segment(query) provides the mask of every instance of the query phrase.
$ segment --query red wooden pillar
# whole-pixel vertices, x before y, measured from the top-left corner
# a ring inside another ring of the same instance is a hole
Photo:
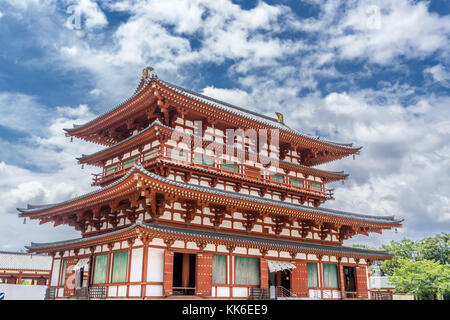
[[[201,252],[197,254],[196,259],[197,264],[196,267],[197,272],[196,277],[196,294],[200,296],[209,297],[211,296],[212,286],[212,253],[208,252]]]
[[[319,287],[321,298],[322,300],[323,298],[323,292],[324,284],[323,269],[322,256],[318,256],[319,260],[317,265],[318,269],[319,280]]]
[[[262,258],[260,260],[260,288],[265,288],[267,289],[269,287],[268,282],[269,271],[268,270],[268,263],[266,259]]]
[[[141,283],[142,281],[141,290],[141,298],[144,298],[146,295],[146,289],[148,261],[148,253],[149,249],[148,244],[150,241],[147,239],[143,239],[140,241],[142,241],[144,245],[143,250],[143,257],[142,270],[142,274]]]
[[[19,271],[18,282],[18,284],[21,284],[22,278],[22,271]]]
[[[182,287],[186,287],[185,288],[189,286],[190,267],[190,258],[189,254],[185,253],[183,253],[182,256]]]
[[[356,269],[356,277],[357,295],[359,299],[368,299],[368,292],[367,279],[366,266],[363,266],[357,265],[355,269]]]
[[[345,299],[346,298],[345,283],[345,279],[344,268],[341,261],[343,259],[339,257],[338,259],[339,273],[340,290],[341,294],[341,299]]]
[[[296,268],[292,269],[291,272],[291,291],[293,295],[293,296],[302,297],[308,297],[307,276],[307,262],[305,261],[295,261]]]
[[[173,258],[174,260],[173,252],[168,249],[166,249],[164,255],[164,264],[163,285],[163,295],[167,297],[168,296],[172,295],[173,279]]]

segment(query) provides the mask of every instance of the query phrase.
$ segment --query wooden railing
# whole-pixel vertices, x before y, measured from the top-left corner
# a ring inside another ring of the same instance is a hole
[[[313,190],[305,180],[305,186],[297,186],[289,182],[289,176],[283,176],[283,182],[274,180],[270,176],[266,177],[262,176],[259,172],[259,168],[254,168],[244,164],[238,164],[237,171],[228,170],[223,168],[223,162],[220,163],[211,156],[207,156],[205,157],[213,159],[212,166],[195,162],[195,157],[203,154],[187,152],[185,156],[179,158],[175,157],[167,156],[167,147],[165,147],[162,153],[159,146],[151,150],[157,150],[156,156],[151,157],[151,159],[145,160],[143,153],[139,155],[136,161],[142,163],[144,166],[157,158],[182,163],[182,164],[214,171],[227,175],[246,179],[266,184],[270,184],[296,190],[300,190],[315,196],[324,197],[329,200],[333,199],[333,189],[328,189],[321,191]],[[94,174],[92,185],[96,185],[110,181],[123,176],[130,168],[122,168],[123,160],[117,167],[117,169],[108,174]],[[170,147],[173,150],[179,150]],[[147,154],[149,150],[146,150]]]
[[[249,299],[252,300],[268,300],[269,298],[269,290],[266,288],[257,288],[251,287],[249,293]]]
[[[47,300],[55,300],[56,296],[56,288],[47,288],[46,290],[44,299]]]
[[[392,296],[393,296],[392,292],[379,292],[373,291],[372,293],[371,291],[372,299],[373,300],[392,300]]]
[[[106,299],[107,287],[103,286],[97,286],[93,287],[86,287],[80,288],[76,290],[76,299],[79,300],[100,299]]]
[[[277,298],[282,297],[290,297],[291,295],[291,291],[286,288],[282,286],[276,286],[276,291],[275,289],[276,296]]]
[[[195,295],[195,287],[173,287],[172,290],[172,295]]]
[[[345,294],[345,298],[350,299],[357,299],[358,297],[358,296],[357,292],[346,291]]]

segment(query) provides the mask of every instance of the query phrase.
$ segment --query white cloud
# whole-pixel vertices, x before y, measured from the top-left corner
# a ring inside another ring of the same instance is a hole
[[[105,15],[98,5],[96,1],[88,0],[69,0],[67,3],[67,8],[66,13],[72,15],[66,21],[66,26],[70,29],[80,29],[83,27],[89,29],[95,29],[102,28],[108,25],[107,19]],[[83,26],[82,25],[82,20],[84,21]]]
[[[438,64],[434,66],[427,68],[424,71],[425,75],[431,75],[432,79],[436,82],[440,83],[443,87],[450,88],[450,74],[442,64]]]
[[[8,128],[16,129],[20,124],[23,117],[22,125],[23,131],[27,133],[27,137],[19,141],[11,142],[0,138],[0,149],[6,151],[1,153],[0,164],[0,217],[2,221],[0,228],[0,247],[19,249],[32,241],[45,242],[77,237],[80,234],[67,226],[54,228],[52,224],[39,225],[36,221],[24,225],[17,215],[16,207],[24,207],[28,203],[32,204],[53,203],[66,200],[75,196],[89,192],[92,172],[97,172],[98,168],[87,168],[83,171],[76,163],[75,158],[83,153],[89,153],[99,150],[98,146],[75,140],[72,144],[64,135],[63,128],[72,126],[72,122],[83,123],[90,119],[94,116],[84,104],[74,108],[66,106],[57,108],[50,112],[47,107],[36,104],[35,98],[22,94],[2,93],[0,101],[0,109],[8,107],[8,118],[11,122]],[[34,121],[32,116],[47,118],[45,122]],[[28,112],[20,107],[24,102],[30,108]],[[9,124],[2,121],[1,125]],[[30,120],[27,114],[31,113]]]

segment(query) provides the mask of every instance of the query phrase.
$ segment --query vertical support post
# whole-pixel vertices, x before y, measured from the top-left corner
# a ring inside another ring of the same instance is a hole
[[[341,299],[345,299],[346,298],[345,287],[344,266],[343,268],[342,261],[342,257],[338,257],[337,260],[338,260],[339,272],[340,289],[341,295]]]
[[[147,279],[148,259],[148,253],[149,249],[148,245],[150,241],[146,238],[142,238],[141,242],[142,241],[144,245],[143,250],[143,260],[141,284],[141,298],[144,298],[146,295],[146,285]]]
[[[170,248],[166,248],[164,254],[164,263],[163,284],[163,294],[165,297],[170,296],[172,295],[173,281],[173,265],[174,255]]]
[[[187,253],[183,253],[182,256],[182,287],[188,287],[189,285],[190,267],[190,255]]]
[[[260,258],[260,288],[268,289],[268,276],[269,278],[268,269],[268,263],[266,259],[264,258]]]
[[[323,298],[323,292],[324,284],[323,269],[322,256],[318,256],[318,263],[319,281],[319,287],[321,298],[322,300]]]

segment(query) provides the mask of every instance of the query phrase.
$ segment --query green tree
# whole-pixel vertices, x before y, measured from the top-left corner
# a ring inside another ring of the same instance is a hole
[[[390,275],[394,274],[394,270],[402,265],[399,261],[402,258],[412,261],[431,260],[438,261],[443,265],[449,264],[450,256],[450,238],[448,233],[442,233],[435,236],[416,241],[413,241],[409,239],[404,239],[398,242],[391,241],[390,245],[385,245],[381,246],[381,249],[394,255],[392,260],[386,260],[382,265],[382,270],[385,274]]]
[[[386,251],[394,255],[392,260],[387,260],[382,264],[381,268],[385,275],[392,275],[395,269],[401,266],[400,259],[408,259],[414,262],[417,255],[417,244],[413,241],[409,239],[404,239],[398,242],[391,241],[389,245],[382,245],[381,248],[384,251]]]
[[[412,294],[418,299],[432,299],[450,294],[450,264],[442,265],[439,261],[427,260],[412,261],[407,258],[399,257],[396,262],[397,266],[393,270],[393,274],[387,278],[395,285],[395,292],[407,292]]]
[[[417,241],[417,253],[416,260],[434,260],[439,262],[444,265],[449,264],[450,258],[450,239],[449,234],[442,233],[431,238],[427,238]]]

